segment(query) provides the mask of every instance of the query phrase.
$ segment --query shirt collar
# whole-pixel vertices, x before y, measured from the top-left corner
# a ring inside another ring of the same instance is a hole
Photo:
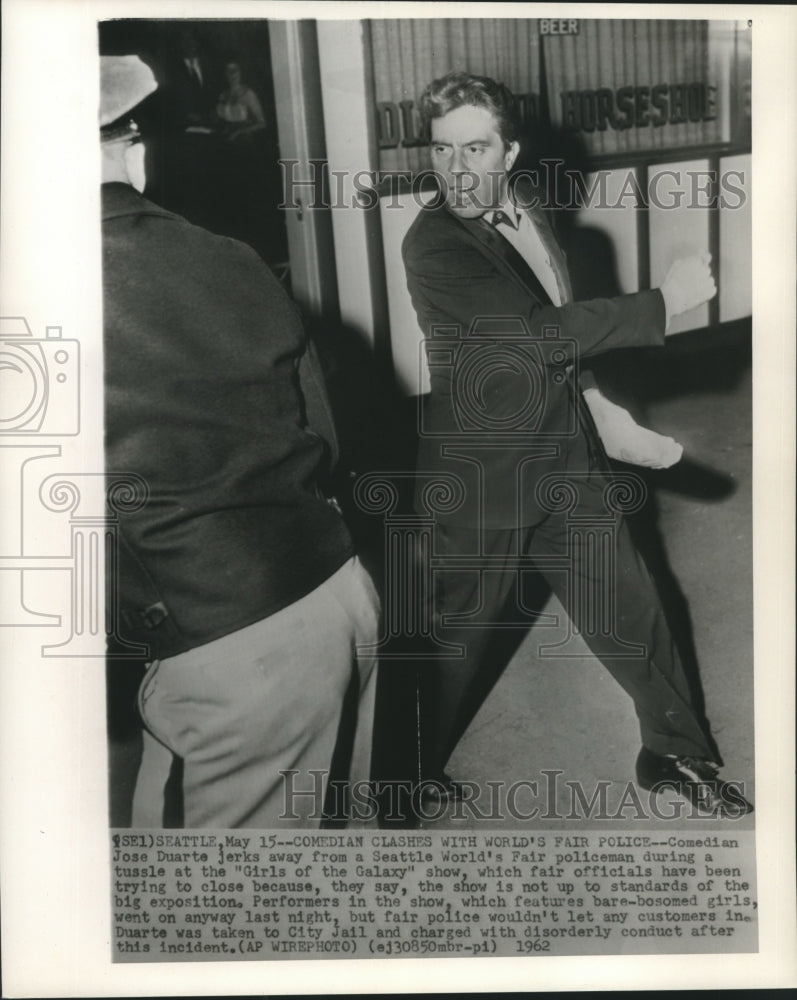
[[[496,215],[500,212],[508,219],[510,225],[517,231],[520,226],[521,213],[507,193],[503,203],[497,208],[486,213],[484,219],[493,226]]]

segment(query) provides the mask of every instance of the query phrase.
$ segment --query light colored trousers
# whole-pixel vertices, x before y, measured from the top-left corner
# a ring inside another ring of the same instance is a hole
[[[139,707],[145,726],[144,751],[134,794],[133,827],[163,827],[164,791],[174,753],[183,760],[183,810],[185,827],[252,828],[317,827],[346,694],[355,672],[359,683],[359,706],[348,777],[352,782],[369,780],[376,678],[374,648],[378,634],[379,600],[369,576],[355,556],[313,592],[268,618],[188,652],[152,663],[139,690]],[[315,789],[315,794],[288,794],[289,787],[297,792]],[[297,772],[286,782],[280,771]]]

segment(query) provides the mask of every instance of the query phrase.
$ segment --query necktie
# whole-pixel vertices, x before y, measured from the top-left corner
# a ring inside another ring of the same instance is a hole
[[[203,87],[203,82],[201,70],[199,65],[198,58],[194,57],[192,58],[187,58],[186,63],[189,73],[193,80],[199,87]]]
[[[515,222],[507,214],[500,210],[493,213],[492,225],[497,227],[502,224],[505,224],[509,226],[513,229],[517,229]]]

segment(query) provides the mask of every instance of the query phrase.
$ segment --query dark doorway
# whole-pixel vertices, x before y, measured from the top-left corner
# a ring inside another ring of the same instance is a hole
[[[214,232],[241,240],[252,246],[279,274],[287,274],[288,251],[284,215],[279,209],[282,192],[268,21],[229,21],[119,20],[100,24],[100,51],[104,54],[138,54],[152,66],[160,87],[140,108],[140,124],[148,144],[146,197]]]

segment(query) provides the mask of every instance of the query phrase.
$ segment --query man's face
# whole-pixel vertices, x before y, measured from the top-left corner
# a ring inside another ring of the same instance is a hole
[[[519,149],[518,142],[513,142],[507,149],[499,134],[493,114],[485,108],[467,105],[458,108],[431,122],[431,160],[433,169],[442,175],[447,186],[446,199],[451,211],[463,218],[477,218],[502,204],[506,193],[507,174],[516,159]]]

